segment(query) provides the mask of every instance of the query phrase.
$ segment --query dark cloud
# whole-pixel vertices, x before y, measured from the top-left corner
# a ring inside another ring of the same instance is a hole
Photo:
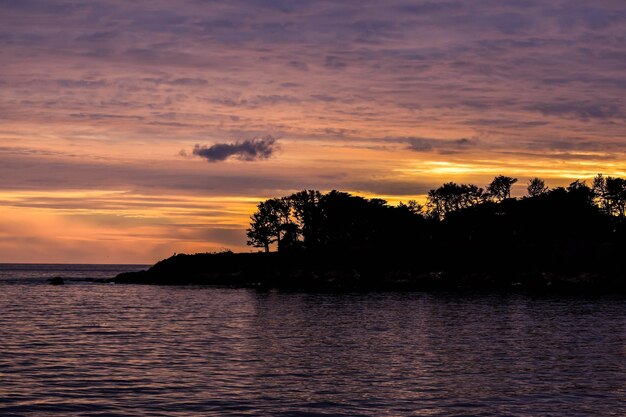
[[[355,41],[363,43],[367,43],[372,45],[376,44],[380,44],[386,40],[397,39],[401,37],[401,31],[397,26],[395,22],[381,19],[363,19],[365,20],[360,20],[352,24],[352,28],[355,32]]]
[[[325,67],[330,69],[339,70],[343,69],[347,67],[347,63],[343,60],[336,56],[330,55],[325,57],[325,61],[324,65]]]
[[[425,139],[421,138],[411,138],[406,140],[409,142],[408,149],[418,152],[428,152],[432,151],[433,147],[432,140]]]
[[[339,137],[346,137],[347,135],[351,135],[357,133],[355,130],[342,128],[325,128],[323,131],[324,134],[327,135]]]
[[[594,119],[624,118],[624,114],[618,105],[610,103],[564,102],[557,102],[555,103],[540,103],[529,107],[532,110],[538,111],[547,116],[555,116],[576,117],[583,120]]]
[[[246,98],[231,98],[225,97],[208,99],[207,101],[220,106],[231,107],[245,107],[253,109],[267,106],[282,105],[287,104],[291,105],[298,104],[302,102],[300,98],[290,95],[268,94],[270,95],[258,95]]]
[[[34,155],[55,156],[64,155],[57,151],[52,151],[39,149],[35,149],[23,147],[11,146],[0,146],[0,154],[4,154],[27,155]]]
[[[490,119],[481,118],[477,119],[470,119],[466,120],[466,123],[471,126],[485,127],[507,129],[517,130],[528,129],[549,125],[550,121],[542,120],[527,121],[523,120],[510,120],[502,118],[494,118]]]
[[[274,11],[279,11],[283,13],[292,13],[296,11],[303,11],[307,10],[312,2],[311,0],[302,0],[295,2],[291,0],[253,0],[249,2],[249,3]]]
[[[134,29],[139,28],[148,31],[159,32],[165,30],[169,30],[175,32],[184,32],[184,28],[179,28],[191,19],[191,16],[185,16],[178,14],[178,11],[171,9],[167,10],[163,9],[161,10],[144,10],[140,13],[133,14],[131,24]]]
[[[236,99],[226,97],[222,97],[220,98],[216,98],[208,99],[209,102],[222,106],[230,107],[234,107],[243,106],[247,104],[247,100],[238,98]]]
[[[407,138],[395,138],[392,140],[396,141],[408,143],[407,148],[413,151],[420,152],[431,152],[436,151],[442,153],[458,152],[470,148],[477,146],[477,140],[475,139],[462,138],[453,140],[434,139],[414,137]]]
[[[11,11],[42,13],[60,15],[69,13],[84,9],[88,6],[77,2],[59,1],[33,0],[0,0],[0,9]]]
[[[451,141],[451,142],[454,147],[458,147],[461,148],[473,146],[474,146],[476,141],[465,138],[455,140]]]
[[[599,142],[585,138],[576,137],[564,138],[545,137],[540,139],[530,140],[520,144],[524,148],[529,151],[544,150],[557,151],[561,153],[571,152],[582,153],[597,154],[603,152],[622,153],[626,151],[626,142],[619,140],[612,142]]]
[[[281,83],[280,86],[284,88],[291,89],[299,87],[303,86],[302,85],[298,83],[290,82],[284,82],[286,83]]]
[[[175,86],[188,86],[195,87],[204,86],[208,84],[208,81],[204,79],[194,78],[180,78],[172,80],[168,83]]]
[[[461,10],[463,7],[462,3],[449,1],[426,1],[422,2],[412,2],[399,5],[398,8],[402,13],[408,13],[420,15],[430,15],[434,13],[448,13]]]
[[[338,97],[324,94],[314,94],[316,95],[311,95],[311,98],[315,100],[326,102],[335,102],[339,100],[339,98]]]
[[[494,23],[497,29],[503,33],[508,35],[515,34],[525,31],[531,28],[533,24],[532,19],[528,14],[514,13],[503,13],[495,16]]]
[[[68,88],[98,88],[105,87],[107,84],[106,80],[80,80],[60,79],[55,82],[61,87]]]
[[[303,71],[308,71],[308,65],[304,62],[296,60],[292,60],[287,63],[287,65],[293,68]]]
[[[274,94],[272,95],[259,95],[250,100],[250,104],[253,106],[271,105],[284,104],[295,104],[300,103],[300,99],[293,96],[285,95],[278,95]]]
[[[606,154],[592,153],[588,154],[582,153],[558,152],[543,152],[539,153],[527,152],[503,151],[498,154],[509,156],[524,157],[529,159],[538,160],[567,161],[608,161],[617,160],[619,156],[612,154]]]
[[[70,117],[78,119],[91,120],[104,120],[109,119],[144,120],[144,117],[140,116],[122,115],[116,114],[94,113],[71,113]]]
[[[80,35],[76,38],[77,41],[86,42],[102,42],[109,41],[115,38],[119,35],[118,32],[109,30],[107,31],[99,31],[95,32],[87,33]]]
[[[252,161],[266,159],[270,158],[276,150],[276,139],[269,135],[266,136],[242,141],[238,141],[232,144],[226,143],[221,143],[215,144],[209,147],[196,145],[193,150],[193,154],[204,158],[209,162],[216,162],[223,161],[231,157],[244,161]]]

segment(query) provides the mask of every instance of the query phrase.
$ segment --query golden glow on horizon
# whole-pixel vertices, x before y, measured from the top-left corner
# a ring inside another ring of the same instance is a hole
[[[324,192],[337,189],[370,198],[383,198],[393,205],[413,199],[425,204],[427,190],[416,187],[414,192],[385,193],[368,191],[367,181],[363,181],[365,187],[337,186],[316,187],[306,184],[301,188],[279,189],[254,195],[193,195],[183,191],[161,192],[103,189],[0,190],[0,261],[129,262],[150,263],[176,252],[205,252],[228,248],[238,251],[255,250],[245,246],[245,229],[257,203],[267,198],[284,196],[303,188],[317,188]],[[330,174],[343,171],[375,181],[427,182],[433,188],[447,181],[470,182],[484,187],[493,176],[501,173],[518,177],[520,181],[514,188],[514,194],[523,195],[528,176],[541,176],[552,187],[566,185],[575,178],[590,179],[599,172],[609,175],[626,176],[621,163],[614,161],[561,161],[549,164],[526,158],[496,162],[477,155],[452,156],[448,161],[437,155],[390,151],[387,147],[377,148],[325,147],[322,143],[306,144],[298,150],[297,144],[287,141],[278,156],[259,167],[268,172],[284,171],[312,175],[327,165]],[[212,164],[195,158],[177,161],[189,172],[201,172],[215,168],[234,173],[249,166],[244,162]],[[16,235],[28,242],[29,250],[24,253]],[[307,166],[307,161],[316,161],[315,168]]]

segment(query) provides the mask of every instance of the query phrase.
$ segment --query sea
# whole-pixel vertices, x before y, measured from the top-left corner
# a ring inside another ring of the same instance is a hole
[[[495,293],[378,293],[316,294],[190,286],[115,285],[87,280],[114,277],[118,272],[145,269],[143,265],[69,265],[1,264],[0,269],[0,416],[569,416],[626,416],[626,299],[622,296],[542,296]],[[63,277],[66,285],[52,286],[45,281],[51,277]]]

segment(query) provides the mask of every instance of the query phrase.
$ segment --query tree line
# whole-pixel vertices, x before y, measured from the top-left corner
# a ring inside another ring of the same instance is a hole
[[[626,180],[618,177],[605,176],[598,174],[589,185],[585,181],[577,180],[565,187],[549,188],[541,178],[533,178],[528,181],[525,196],[519,199],[511,197],[512,186],[518,182],[517,178],[498,175],[485,188],[470,184],[460,184],[449,182],[428,192],[426,204],[422,205],[413,200],[393,206],[383,199],[375,198],[369,199],[334,190],[326,194],[315,190],[305,190],[280,198],[272,198],[259,203],[247,230],[248,245],[270,251],[270,247],[276,243],[279,251],[345,246],[369,248],[382,245],[410,245],[417,235],[424,239],[433,239],[433,229],[455,216],[465,216],[465,223],[471,222],[469,212],[476,210],[500,215],[503,209],[512,210],[512,203],[518,202],[522,205],[514,210],[527,212],[527,216],[541,216],[557,207],[563,211],[595,212],[599,215],[616,219],[622,224],[626,208]],[[530,207],[541,207],[538,211]]]
[[[334,190],[325,194],[315,190],[304,190],[284,197],[269,199],[258,204],[256,212],[251,216],[250,228],[247,229],[248,245],[263,248],[268,253],[272,244],[277,243],[279,251],[297,248],[317,248],[349,241],[367,243],[378,239],[382,239],[403,222],[409,223],[421,218],[422,207],[413,201],[392,208],[384,199],[369,199]]]

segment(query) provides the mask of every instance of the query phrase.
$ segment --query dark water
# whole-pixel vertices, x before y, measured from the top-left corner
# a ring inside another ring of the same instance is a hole
[[[318,295],[288,294],[192,287],[123,286],[70,281],[69,285],[55,287],[42,284],[44,276],[104,277],[114,275],[119,267],[0,267],[0,415],[137,415],[382,416],[427,415],[446,416],[626,416],[626,300],[622,298],[534,298],[523,296],[473,296],[418,294]]]

